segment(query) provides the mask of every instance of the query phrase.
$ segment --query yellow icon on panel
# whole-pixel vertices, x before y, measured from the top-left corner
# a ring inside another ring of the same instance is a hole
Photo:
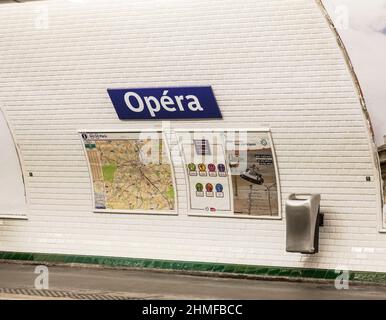
[[[200,172],[205,172],[206,171],[206,167],[205,164],[202,163],[201,162],[198,166]]]

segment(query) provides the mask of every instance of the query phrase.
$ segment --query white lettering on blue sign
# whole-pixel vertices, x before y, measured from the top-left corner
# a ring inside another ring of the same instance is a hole
[[[120,119],[161,119],[206,118],[222,118],[221,113],[219,109],[211,87],[177,87],[175,88],[165,88],[125,89],[108,89],[108,92],[115,108]]]
[[[173,112],[177,111],[177,106],[179,111],[185,111],[182,102],[185,98],[188,102],[187,107],[192,111],[204,111],[197,96],[193,95],[181,96],[176,96],[172,97],[168,96],[168,90],[164,90],[162,96],[159,101],[155,96],[144,96],[143,98],[136,93],[130,91],[125,93],[124,98],[126,104],[129,109],[134,112],[143,112],[145,104],[151,116],[151,117],[155,117],[158,112],[163,108],[165,110],[169,112]]]

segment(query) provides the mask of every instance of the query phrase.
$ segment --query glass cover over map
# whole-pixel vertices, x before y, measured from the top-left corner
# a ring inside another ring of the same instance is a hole
[[[144,213],[161,212],[169,213],[175,211],[175,189],[172,168],[161,132],[132,132],[96,133],[85,132],[81,133],[91,173],[93,186],[94,211],[140,212]]]

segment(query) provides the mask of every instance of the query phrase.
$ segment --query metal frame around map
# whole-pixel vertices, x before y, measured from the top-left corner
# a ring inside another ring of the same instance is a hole
[[[178,196],[177,191],[177,186],[175,177],[174,166],[171,158],[170,149],[165,133],[159,129],[131,129],[127,130],[115,129],[106,130],[102,129],[85,129],[81,130],[78,130],[78,135],[80,139],[88,169],[92,193],[92,212],[100,214],[132,214],[155,215],[178,215],[177,205],[178,201],[177,200]],[[83,133],[139,133],[141,132],[152,132],[161,134],[164,144],[166,148],[166,153],[170,164],[171,170],[171,176],[173,184],[174,192],[174,209],[169,212],[157,210],[143,210],[135,209],[131,210],[109,209],[95,209],[95,198],[93,178],[90,163],[82,136]]]

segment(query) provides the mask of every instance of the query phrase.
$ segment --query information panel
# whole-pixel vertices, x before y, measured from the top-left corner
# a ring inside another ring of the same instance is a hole
[[[279,200],[275,161],[272,144],[269,132],[263,131],[244,130],[228,131],[182,131],[178,132],[180,144],[183,155],[189,195],[189,210],[192,214],[241,216],[266,216],[275,217],[279,216]]]
[[[229,168],[226,163],[224,146],[222,134],[211,134],[198,132],[190,133],[181,136],[183,153],[190,197],[190,211],[200,213],[232,213],[231,196],[231,190],[229,172]]]
[[[172,168],[168,152],[162,134],[158,132],[82,132],[81,135],[86,152],[92,177],[94,206],[94,211],[120,212],[158,213],[172,213],[175,209],[175,186]]]
[[[226,137],[226,151],[232,178],[234,210],[234,214],[239,215],[264,216],[279,216],[278,203],[278,187],[274,159],[271,140],[267,132],[248,132],[237,132],[233,134],[228,133]]]

